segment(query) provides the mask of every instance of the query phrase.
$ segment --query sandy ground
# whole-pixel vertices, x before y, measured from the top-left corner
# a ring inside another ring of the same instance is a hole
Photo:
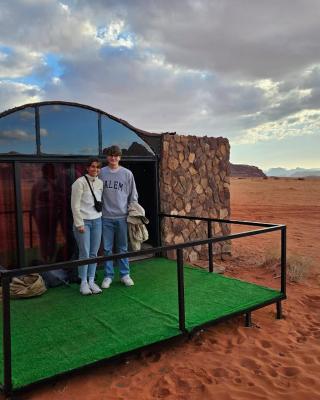
[[[320,180],[256,179],[233,179],[231,183],[232,207],[232,218],[282,223],[288,225],[288,254],[308,255],[313,267],[312,275],[302,283],[288,283],[288,298],[283,304],[284,319],[275,320],[275,305],[269,306],[253,313],[253,326],[249,328],[244,327],[243,318],[238,317],[200,332],[190,340],[180,339],[173,344],[158,346],[149,351],[142,351],[111,365],[104,365],[45,384],[22,394],[19,398],[37,400],[51,399],[62,400],[84,399],[89,400],[112,399],[180,399],[257,400],[320,399],[320,258],[318,253],[320,232]],[[280,233],[271,233],[265,239],[261,236],[233,242],[233,258],[222,263],[230,275],[262,284],[279,287],[278,271],[273,267],[262,267],[261,264],[268,252],[278,250]]]

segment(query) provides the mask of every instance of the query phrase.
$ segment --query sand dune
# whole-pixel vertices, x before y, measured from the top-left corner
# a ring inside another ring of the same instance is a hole
[[[320,258],[318,253],[320,232],[320,181],[241,179],[232,179],[232,218],[284,223],[288,225],[288,252],[308,255],[313,263],[312,277],[302,283],[288,283],[288,300],[283,302],[284,319],[275,320],[275,305],[269,306],[253,313],[253,326],[249,328],[244,327],[243,318],[238,317],[200,332],[188,340],[180,339],[169,345],[155,347],[150,351],[143,351],[135,355],[112,364],[90,369],[84,372],[46,384],[24,393],[21,398],[33,400],[55,399],[59,400],[84,399],[89,400],[112,399],[169,399],[268,400],[273,399],[282,400],[320,400]],[[266,249],[279,245],[279,235],[271,234],[266,240],[259,237],[234,242],[233,259],[222,262],[229,275],[278,288],[280,284],[277,272],[274,268],[259,266],[264,259]]]

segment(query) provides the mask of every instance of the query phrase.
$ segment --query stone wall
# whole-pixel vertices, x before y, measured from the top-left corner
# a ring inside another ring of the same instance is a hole
[[[224,138],[185,136],[165,134],[163,138],[163,145],[160,166],[160,203],[161,211],[168,214],[189,215],[226,219],[230,219],[230,169],[229,158],[230,148],[228,140]],[[184,219],[164,218],[161,228],[162,240],[163,245],[182,243],[189,240],[203,239],[207,237],[207,223],[200,221],[189,221]],[[185,259],[192,262],[202,259],[208,259],[207,245],[203,246],[197,246],[184,251]],[[214,222],[212,226],[212,232],[216,235],[228,234],[230,230],[230,224]],[[216,255],[230,254],[231,246],[229,242],[221,242],[214,245],[214,251]],[[176,252],[172,252],[168,256],[173,259]]]

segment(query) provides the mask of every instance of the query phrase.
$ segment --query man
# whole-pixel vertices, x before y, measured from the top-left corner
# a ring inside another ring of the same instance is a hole
[[[133,175],[131,171],[119,165],[122,153],[118,146],[114,145],[103,150],[107,160],[107,166],[101,169],[99,177],[103,182],[103,194],[102,199],[103,203],[102,218],[102,228],[103,244],[105,255],[111,255],[115,244],[115,252],[120,253],[127,252],[128,243],[127,232],[127,226],[128,204],[138,201],[138,195]],[[121,282],[128,286],[133,286],[134,283],[130,276],[129,262],[128,258],[123,258],[118,261]],[[114,272],[113,261],[105,261],[105,277],[102,283],[101,287],[105,289],[109,288],[114,278]]]

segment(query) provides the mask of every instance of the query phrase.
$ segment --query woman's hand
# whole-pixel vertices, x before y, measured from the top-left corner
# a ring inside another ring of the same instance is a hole
[[[85,232],[85,227],[84,226],[80,226],[78,227],[77,228],[78,232],[83,233]]]

